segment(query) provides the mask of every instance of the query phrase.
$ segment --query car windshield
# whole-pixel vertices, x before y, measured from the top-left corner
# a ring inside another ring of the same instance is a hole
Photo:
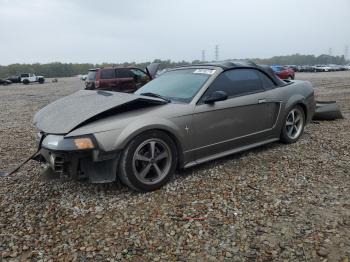
[[[89,72],[87,76],[87,80],[89,80],[94,81],[96,76],[96,71],[93,70],[89,71]]]
[[[208,79],[216,70],[210,69],[180,69],[178,70],[170,71],[163,74],[157,78],[148,83],[134,93],[140,95],[148,93],[152,93],[177,102],[189,103],[201,88]]]

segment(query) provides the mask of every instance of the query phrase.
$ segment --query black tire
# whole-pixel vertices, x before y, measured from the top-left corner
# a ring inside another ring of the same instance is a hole
[[[152,131],[148,131],[139,135],[133,139],[123,151],[120,159],[119,168],[119,177],[123,183],[132,189],[145,192],[152,191],[160,188],[168,182],[173,176],[175,172],[177,163],[177,150],[174,141],[164,132],[154,130]],[[162,155],[168,155],[165,157],[158,160],[156,159]],[[153,145],[153,151],[152,148],[152,143]]]
[[[305,118],[305,113],[302,107],[298,105],[296,105],[289,110],[284,119],[280,137],[281,142],[288,144],[294,143],[299,140],[303,133],[306,119]],[[293,121],[292,118],[292,112],[298,116],[299,117],[293,117]],[[302,122],[298,122],[297,118],[300,117],[299,121],[303,121]]]
[[[45,80],[44,78],[39,78],[38,81],[39,84],[43,84]]]
[[[24,79],[22,82],[23,84],[28,85],[30,83],[28,79]]]

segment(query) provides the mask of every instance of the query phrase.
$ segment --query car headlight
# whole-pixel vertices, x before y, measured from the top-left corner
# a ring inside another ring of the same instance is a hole
[[[76,147],[78,148],[76,149],[93,149],[94,147],[93,141],[88,137],[84,137],[86,138],[77,138],[73,139]]]
[[[47,135],[43,140],[41,146],[48,149],[60,151],[66,151],[83,150],[94,149],[95,145],[94,140],[92,136],[87,136],[75,137],[65,138],[64,136],[56,135]]]

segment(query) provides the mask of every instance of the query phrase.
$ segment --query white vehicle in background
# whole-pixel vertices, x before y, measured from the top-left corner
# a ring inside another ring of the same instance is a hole
[[[22,83],[28,85],[26,84],[37,82],[41,84],[43,84],[45,80],[43,76],[36,76],[35,74],[31,73],[22,73],[24,74],[20,74],[20,78]]]
[[[85,81],[87,78],[87,74],[83,75],[79,75],[80,80]]]
[[[344,71],[345,70],[344,66],[335,64],[330,64],[327,66],[331,67],[331,71]]]
[[[316,65],[314,66],[315,72],[328,72],[332,70],[333,69],[329,66],[325,65]]]

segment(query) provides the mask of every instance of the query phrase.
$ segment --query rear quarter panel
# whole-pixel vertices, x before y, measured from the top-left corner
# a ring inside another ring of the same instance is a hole
[[[314,95],[314,90],[311,83],[307,81],[294,80],[291,84],[281,87],[276,88],[275,90],[281,98],[281,111],[278,118],[275,131],[275,137],[279,137],[281,129],[284,123],[284,120],[289,111],[297,104],[301,104],[301,105],[306,112],[306,121],[310,122],[314,113],[315,108]]]

